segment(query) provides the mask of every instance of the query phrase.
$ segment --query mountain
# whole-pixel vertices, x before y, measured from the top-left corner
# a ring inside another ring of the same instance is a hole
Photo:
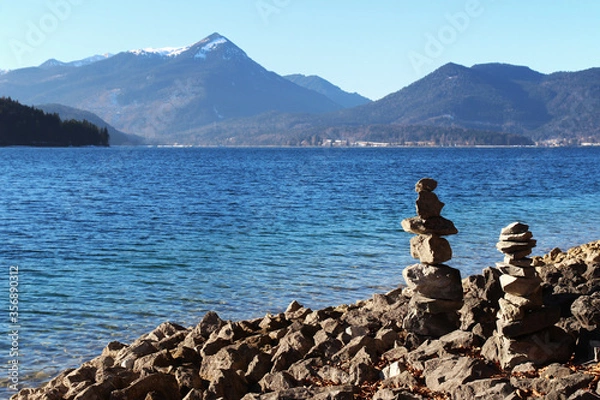
[[[108,58],[112,57],[112,54],[106,54],[102,55],[96,55],[80,60],[73,61],[69,62],[64,62],[54,59],[48,60],[39,66],[39,68],[50,68],[63,66],[64,67],[79,67],[91,64]]]
[[[233,118],[246,117],[272,111],[291,113],[319,113],[337,110],[342,107],[323,95],[299,86],[257,64],[242,50],[226,38],[216,33],[192,45],[177,49],[145,49],[119,53],[111,57],[75,68],[57,63],[51,63],[42,67],[14,70],[0,76],[0,95],[10,96],[28,104],[57,103],[91,111],[121,131],[136,134],[158,142],[171,143],[190,136],[199,127]]]
[[[0,97],[0,146],[31,146],[54,147],[77,146],[108,146],[109,135],[106,128],[100,128],[87,121],[61,120],[57,114],[51,114],[35,108],[23,105],[9,98]]]
[[[369,103],[371,100],[356,93],[349,93],[334,85],[328,81],[318,76],[313,75],[307,76],[300,74],[294,74],[283,76],[287,79],[298,85],[322,94],[341,106],[345,108],[350,108]]]
[[[495,63],[476,65],[469,68],[457,64],[449,63],[410,85],[379,100],[349,109],[317,115],[270,114],[241,120],[225,121],[217,127],[202,127],[195,136],[202,142],[213,141],[223,144],[255,142],[289,144],[316,144],[366,142],[406,144],[463,145],[487,144],[496,145],[556,144],[600,143],[600,68],[574,72],[561,72],[545,75],[526,67]]]
[[[96,115],[90,112],[83,110],[58,104],[42,104],[35,107],[49,114],[58,114],[62,120],[68,120],[87,121],[101,128],[106,128],[110,138],[110,145],[139,145],[145,142],[143,138],[135,135],[125,133],[118,130]]]

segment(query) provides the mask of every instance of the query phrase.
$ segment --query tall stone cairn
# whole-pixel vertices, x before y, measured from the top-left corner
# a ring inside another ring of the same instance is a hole
[[[457,329],[460,325],[458,310],[462,307],[463,291],[460,271],[444,264],[452,258],[452,252],[449,242],[443,236],[459,233],[452,221],[441,216],[441,211],[444,205],[433,191],[437,188],[437,182],[430,178],[425,178],[416,183],[415,190],[418,194],[416,205],[417,216],[405,219],[401,224],[403,229],[407,232],[417,234],[410,241],[411,254],[413,258],[419,259],[420,263],[404,268],[403,276],[407,286],[403,292],[406,297],[410,297],[410,310],[403,322],[403,328],[412,333],[425,336],[439,337]]]
[[[540,365],[553,361],[564,361],[570,357],[572,341],[565,332],[553,325],[560,320],[560,309],[543,305],[542,280],[532,264],[532,259],[528,258],[536,244],[527,224],[515,222],[502,229],[496,248],[504,254],[504,262],[495,263],[501,273],[500,282],[504,295],[499,301],[499,311],[497,315],[497,332],[483,345],[482,354],[487,358],[499,363],[503,368],[510,368],[527,361]]]

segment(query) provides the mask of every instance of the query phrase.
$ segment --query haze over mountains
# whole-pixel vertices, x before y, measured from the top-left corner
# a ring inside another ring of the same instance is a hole
[[[523,67],[500,64],[482,64],[469,68],[455,64],[447,64],[420,80],[375,102],[356,94],[347,93],[319,77],[299,75],[281,76],[262,67],[226,38],[216,33],[185,48],[146,49],[90,58],[70,63],[50,60],[39,67],[14,70],[0,75],[0,96],[9,96],[25,104],[59,104],[92,112],[120,131],[141,136],[153,143],[184,143],[206,145],[319,145],[330,143],[350,144],[361,141],[402,144],[531,144],[536,141],[600,142],[600,67],[578,72],[564,72],[545,75]]]

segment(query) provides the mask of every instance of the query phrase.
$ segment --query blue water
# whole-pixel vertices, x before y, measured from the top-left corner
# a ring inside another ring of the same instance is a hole
[[[375,292],[387,292],[402,283],[401,269],[416,262],[409,255],[410,234],[401,231],[400,220],[415,215],[415,182],[426,175],[438,180],[437,196],[446,204],[442,214],[453,221],[461,233],[448,238],[455,254],[450,263],[466,275],[475,273],[503,258],[494,248],[500,229],[516,220],[527,222],[539,243],[534,254],[542,254],[555,247],[565,248],[600,239],[600,148],[320,149],[230,149],[117,147],[72,149],[0,148],[0,234],[2,271],[2,332],[8,332],[8,266],[19,265],[19,337],[20,387],[35,385],[62,370],[96,356],[112,340],[128,342],[167,320],[190,326],[196,324],[208,310],[215,310],[224,319],[251,318],[282,311],[294,298],[313,309],[367,299]],[[0,365],[6,365],[11,344],[6,334],[0,342]],[[0,397],[6,395],[6,371],[1,371]]]

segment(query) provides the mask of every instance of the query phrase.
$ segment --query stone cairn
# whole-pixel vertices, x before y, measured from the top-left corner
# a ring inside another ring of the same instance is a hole
[[[499,301],[499,311],[497,315],[497,331],[485,344],[483,354],[487,357],[500,363],[503,368],[509,368],[526,361],[541,364],[554,360],[558,361],[563,357],[569,357],[571,351],[569,341],[560,329],[553,326],[560,318],[560,309],[543,305],[542,280],[532,264],[532,259],[528,258],[536,244],[528,225],[519,222],[515,222],[502,229],[496,248],[505,255],[504,262],[495,264],[501,273],[500,282],[504,295]]]
[[[417,235],[410,240],[411,256],[419,259],[420,263],[407,267],[402,273],[407,286],[402,293],[411,299],[409,305],[410,311],[403,321],[403,328],[412,333],[425,336],[438,337],[457,329],[460,325],[458,310],[462,307],[463,292],[460,271],[444,264],[452,258],[452,252],[449,242],[441,236],[456,234],[459,232],[451,221],[442,217],[441,212],[444,205],[433,192],[437,186],[437,182],[430,178],[425,178],[416,183],[415,190],[418,194],[416,205],[417,216],[405,219],[401,224],[405,231]]]

